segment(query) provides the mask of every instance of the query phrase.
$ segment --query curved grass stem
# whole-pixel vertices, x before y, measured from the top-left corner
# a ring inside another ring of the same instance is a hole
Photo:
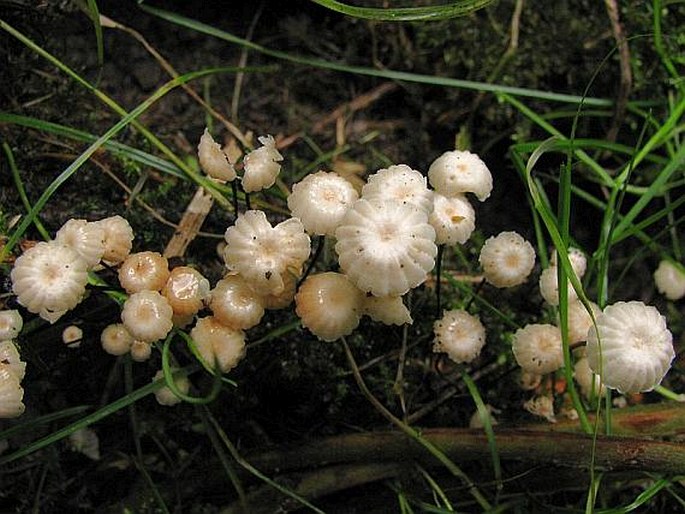
[[[462,469],[456,465],[453,461],[449,459],[441,449],[429,440],[424,437],[419,431],[411,427],[392,414],[371,392],[364,381],[358,366],[354,357],[344,336],[341,340],[348,362],[356,382],[360,390],[364,396],[381,415],[411,438],[421,445],[430,453],[456,477],[464,482],[469,492],[484,511],[489,511],[492,507],[489,502]]]

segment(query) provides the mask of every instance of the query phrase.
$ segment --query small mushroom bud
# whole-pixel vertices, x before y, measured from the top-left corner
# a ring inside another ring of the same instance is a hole
[[[236,366],[245,354],[245,337],[243,332],[226,326],[219,322],[216,318],[209,316],[198,320],[196,326],[190,331],[190,337],[195,341],[197,349],[204,363],[209,369],[214,369],[217,365],[222,373],[226,373]]]
[[[563,366],[563,356],[561,334],[557,326],[546,324],[530,324],[515,332],[512,347],[515,359],[524,371],[540,375],[555,371]]]
[[[110,265],[115,265],[121,263],[130,253],[134,236],[133,231],[127,220],[117,215],[94,222],[104,231],[104,250],[102,260]]]
[[[0,313],[0,340],[15,339],[18,335],[23,327],[23,320],[18,310],[2,310]]]
[[[208,297],[210,290],[209,281],[198,271],[190,267],[184,266],[180,266],[172,270],[161,293],[166,297],[176,316],[183,316],[194,315],[202,308],[204,300]]]
[[[172,328],[172,319],[173,311],[167,300],[156,291],[143,291],[132,294],[126,301],[122,309],[121,318],[124,325],[133,338],[141,341],[152,342],[164,338]]]
[[[105,232],[102,225],[81,219],[69,219],[58,231],[55,237],[55,241],[67,245],[76,250],[86,263],[90,270],[99,263],[103,256],[105,249]]]
[[[158,403],[165,406],[174,406],[182,401],[167,385],[161,388],[156,390],[154,394]],[[176,386],[183,394],[187,394],[190,388],[190,382],[186,376],[180,376],[173,379]],[[164,375],[163,371],[159,369],[152,379],[153,382],[163,377]],[[172,373],[177,369],[171,368]]]
[[[101,344],[104,350],[108,353],[116,356],[123,355],[129,352],[134,341],[133,338],[123,324],[110,324],[105,328],[101,334]]]
[[[362,314],[363,302],[363,295],[344,274],[328,272],[309,276],[301,286],[295,297],[296,311],[301,320],[303,325],[319,338],[325,341],[333,341],[352,332],[358,325]]]
[[[233,166],[219,144],[215,142],[206,127],[201,138],[198,147],[198,157],[201,167],[207,175],[213,178],[226,181],[233,181],[236,177],[236,173]]]
[[[130,351],[132,359],[137,362],[142,362],[147,361],[151,356],[152,348],[152,344],[144,341],[134,341],[131,346]]]
[[[428,178],[431,184],[438,193],[447,196],[452,196],[465,193],[474,193],[481,202],[488,198],[493,186],[492,175],[483,161],[475,154],[468,151],[448,151],[436,159],[429,167]]]
[[[167,259],[157,252],[146,251],[130,254],[122,263],[118,273],[120,285],[129,293],[136,293],[145,290],[158,291],[162,289],[166,283],[170,273]]]
[[[246,280],[239,275],[228,275],[218,282],[211,292],[209,307],[217,320],[227,326],[239,330],[245,330],[256,326],[263,317],[264,309],[262,298],[250,288]]]
[[[486,240],[480,252],[479,261],[483,269],[484,276],[489,283],[499,288],[511,287],[521,284],[526,281],[535,264],[535,252],[531,244],[516,232],[508,231],[499,234]]]
[[[477,357],[485,343],[486,337],[485,329],[478,318],[463,310],[445,311],[442,318],[434,323],[434,330],[435,338],[433,352],[445,352],[450,359],[457,363],[469,363]]]

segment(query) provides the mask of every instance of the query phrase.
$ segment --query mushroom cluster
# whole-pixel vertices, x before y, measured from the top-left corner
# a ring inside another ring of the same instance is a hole
[[[19,334],[23,326],[23,320],[18,310],[1,310],[0,315],[0,418],[13,418],[21,415],[25,409],[23,402],[24,391],[20,383],[24,378],[26,364],[22,361],[14,341]]]

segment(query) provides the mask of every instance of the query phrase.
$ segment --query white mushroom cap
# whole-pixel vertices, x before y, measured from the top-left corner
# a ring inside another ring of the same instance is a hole
[[[300,317],[303,326],[307,328],[319,338],[325,341],[334,341],[341,337],[352,333],[359,323],[362,313],[363,295],[344,274],[327,272],[309,276],[303,283],[295,296],[296,314]]]
[[[134,339],[123,324],[110,324],[105,328],[101,334],[101,344],[106,353],[117,356],[123,355],[129,352],[134,341]]]
[[[551,305],[555,306],[559,305],[558,269],[556,266],[550,266],[541,272],[538,283],[541,295],[545,301]],[[570,281],[568,281],[567,294],[569,301],[577,300],[578,296]]]
[[[546,324],[529,324],[515,332],[512,345],[512,351],[517,362],[524,371],[540,375],[555,371],[563,366],[563,356],[561,334],[557,326]]]
[[[16,378],[19,381],[23,380],[25,373],[26,363],[22,361],[15,345],[11,340],[0,341],[0,368],[8,368]]]
[[[477,155],[467,151],[448,151],[436,159],[429,167],[428,176],[430,183],[437,192],[445,196],[452,196],[463,193],[474,193],[481,202],[487,199],[491,192],[493,185],[491,173],[485,164]]]
[[[121,318],[125,327],[134,339],[147,342],[152,342],[164,338],[172,328],[172,319],[173,311],[167,300],[156,291],[141,291],[131,295],[125,302],[122,309]]]
[[[607,307],[597,319],[597,331],[594,326],[588,330],[587,349],[588,359],[591,369],[600,376],[605,386],[626,393],[649,391],[659,384],[669,369],[675,356],[671,333],[667,328],[665,318],[653,307],[637,301],[615,303]]]
[[[279,294],[285,287],[283,274],[287,271],[299,276],[303,265],[310,253],[310,240],[298,218],[290,218],[272,227],[263,211],[251,210],[239,216],[234,225],[226,230],[225,237],[227,243],[224,253],[224,258],[228,268],[237,272],[249,282],[254,290],[261,294]]]
[[[30,312],[37,313],[52,324],[67,311],[73,309],[82,299],[88,279],[86,262],[80,256],[77,251],[66,245],[52,241],[50,242],[41,242],[28,250],[17,259],[11,273],[11,277],[14,291],[20,304],[26,307]]]
[[[131,250],[134,236],[132,228],[126,219],[120,216],[117,215],[94,222],[92,222],[104,230],[104,250],[102,260],[111,265],[115,265],[120,263],[127,257]]]
[[[666,260],[662,260],[653,275],[657,290],[669,300],[678,300],[685,297],[685,273],[671,262]]]
[[[18,310],[0,310],[0,340],[15,339],[18,335],[23,327],[23,320]]]
[[[95,431],[87,427],[83,427],[75,431],[69,435],[68,440],[70,445],[73,450],[86,456],[92,460],[97,461],[101,459],[99,447],[99,439]]]
[[[23,399],[24,391],[20,384],[20,381],[8,367],[0,367],[0,418],[14,418],[19,416],[24,412],[25,408],[24,404],[22,403]]]
[[[198,271],[193,268],[186,266],[180,266],[173,269],[170,273],[166,283],[161,291],[162,295],[166,297],[174,312],[174,315],[178,317],[193,315],[201,309],[204,301],[209,297],[210,289],[209,281]]]
[[[587,357],[581,357],[574,365],[574,369],[573,376],[580,388],[582,394],[589,399],[593,396],[601,396],[605,389],[601,382],[599,375],[595,374],[590,367]]]
[[[398,164],[378,171],[368,177],[367,184],[363,186],[361,194],[364,199],[371,201],[388,201],[413,206],[429,215],[433,209],[432,192],[428,189],[426,177],[418,171],[411,168],[405,164]]]
[[[71,348],[79,348],[83,337],[83,330],[79,327],[75,325],[69,325],[63,330],[62,335],[62,339],[63,343]]]
[[[516,232],[506,231],[486,240],[481,250],[479,258],[486,280],[493,285],[500,288],[516,286],[526,281],[535,264],[535,252],[531,244]]]
[[[586,340],[589,328],[592,326],[592,319],[585,307],[578,299],[568,302],[568,338],[570,344],[578,343]],[[597,304],[591,302],[590,304],[595,318],[601,314],[601,310]]]
[[[579,249],[574,247],[568,247],[568,256],[571,266],[575,272],[576,275],[579,279],[583,277],[587,268],[587,258],[583,252]],[[550,266],[557,266],[557,251],[552,251]]]
[[[468,363],[474,360],[479,355],[486,340],[485,329],[479,319],[464,310],[451,310],[443,312],[443,318],[434,322],[434,338],[433,352],[445,352],[452,361],[459,363]]]
[[[413,207],[391,202],[371,202],[361,198],[351,208],[336,231],[337,243],[335,247],[341,268],[354,284],[363,291],[371,293],[376,296],[396,296],[401,295],[424,282],[428,274],[434,267],[437,248],[434,242],[435,232],[427,220],[427,214]]]
[[[122,287],[129,293],[135,293],[146,290],[160,291],[166,283],[170,273],[167,259],[157,252],[147,251],[129,254],[120,266],[118,273],[119,281]]]
[[[274,138],[269,135],[257,138],[263,146],[256,149],[248,153],[244,158],[244,173],[241,180],[243,188],[245,192],[252,192],[271,187],[274,184],[281,167],[279,163],[283,158],[276,148]]]
[[[182,401],[167,385],[161,388],[156,390],[154,394],[158,403],[165,406],[174,406]],[[183,394],[187,394],[190,388],[190,382],[187,376],[179,376],[173,378],[175,385]],[[158,370],[151,380],[154,382],[164,376],[163,370]],[[172,373],[177,370],[175,368],[171,368]]]
[[[195,341],[198,352],[206,367],[213,370],[217,364],[221,372],[225,373],[234,368],[245,355],[245,336],[242,331],[233,329],[222,324],[215,318],[211,316],[198,319],[196,326],[190,331],[190,337]]]
[[[136,362],[144,362],[148,360],[151,356],[152,350],[152,344],[148,342],[144,341],[137,340],[132,343],[130,350],[131,358]]]
[[[410,312],[404,304],[401,296],[389,296],[379,297],[371,295],[366,295],[363,300],[363,314],[368,316],[373,320],[388,325],[400,325],[413,323]]]
[[[292,191],[287,200],[288,206],[294,217],[299,218],[308,233],[318,235],[332,235],[350,206],[358,199],[359,195],[350,182],[335,173],[319,171],[313,174],[308,175],[301,181],[293,185]]]
[[[436,232],[436,244],[464,244],[470,237],[475,227],[476,212],[464,195],[459,194],[452,197],[448,197],[435,193],[433,203],[433,210],[429,217],[429,221]]]
[[[204,132],[200,139],[198,147],[198,158],[201,167],[207,175],[213,178],[226,181],[233,181],[236,177],[236,172],[232,164],[229,162],[228,157],[219,144],[215,142],[207,128],[205,128]]]
[[[55,237],[55,241],[70,246],[79,253],[86,263],[90,270],[99,263],[103,256],[105,249],[105,233],[103,227],[99,224],[89,222],[83,219],[69,219],[58,231]]]
[[[237,330],[245,330],[256,326],[261,320],[264,314],[264,309],[262,297],[251,289],[245,279],[239,275],[228,275],[218,281],[210,296],[209,307],[216,319],[223,324]]]

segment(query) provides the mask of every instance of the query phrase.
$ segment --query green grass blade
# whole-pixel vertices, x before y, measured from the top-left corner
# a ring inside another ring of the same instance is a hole
[[[158,100],[175,88],[188,81],[221,72],[234,72],[235,68],[214,68],[188,73],[171,80],[161,87],[147,99],[125,116],[94,142],[75,160],[46,188],[29,213],[22,221],[9,238],[5,246],[0,252],[0,262],[4,259],[25,232],[29,225],[38,215],[51,197],[98,149],[139,116]]]
[[[503,487],[502,476],[501,463],[494,431],[492,423],[492,418],[488,409],[483,401],[477,386],[470,376],[466,371],[462,371],[461,376],[476,406],[478,413],[483,424],[483,428],[486,434],[492,461],[495,479],[497,486],[497,490],[501,491]]]
[[[50,423],[64,418],[73,416],[89,410],[91,406],[76,406],[28,420],[22,423],[0,432],[0,440],[7,439],[21,433],[29,433],[34,430],[37,426]]]
[[[685,162],[685,145],[683,145],[673,157],[671,161],[664,167],[643,195],[639,197],[637,201],[618,223],[615,228],[612,235],[612,243],[621,236],[655,196],[662,194],[668,181],[675,172],[681,171]]]
[[[367,67],[351,66],[316,58],[304,57],[270,49],[239,37],[217,28],[166,10],[150,6],[140,2],[139,6],[143,11],[180,26],[235,44],[242,46],[274,58],[303,65],[361,75],[371,76],[393,80],[436,85],[492,93],[498,93],[516,96],[529,97],[554,102],[577,104],[582,102],[587,106],[609,107],[613,105],[613,100],[558,93],[466,80],[389,70],[381,70]]]
[[[389,21],[393,22],[410,21],[429,21],[449,19],[469,14],[490,4],[493,0],[457,0],[445,5],[418,7],[394,8],[382,8],[362,7],[350,5],[334,0],[310,0],[331,10],[353,17],[376,21]]]
[[[2,466],[31,454],[65,438],[77,430],[84,428],[105,418],[127,407],[164,386],[165,382],[162,377],[156,381],[152,382],[113,402],[93,413],[77,421],[38,440],[28,444],[15,452],[4,456],[0,456],[0,466]],[[179,372],[186,372],[183,369]]]
[[[18,193],[26,211],[30,213],[32,209],[31,205],[23,185],[23,183],[12,152],[10,146],[5,142],[3,142],[2,147],[5,153]],[[40,219],[36,218],[33,221],[36,228],[45,241],[49,241],[51,238],[49,232],[44,227]]]
[[[97,140],[99,136],[70,127],[38,119],[0,111],[0,123],[13,124],[57,135],[77,141],[91,143]],[[144,166],[148,166],[162,172],[184,180],[189,179],[182,169],[171,162],[133,147],[116,141],[111,140],[103,143],[103,148],[111,151],[115,156],[127,158]]]
[[[100,22],[100,14],[96,0],[87,0],[87,6],[90,18],[92,19],[96,40],[98,61],[98,65],[102,67],[104,63],[104,52],[103,35],[102,26]]]

